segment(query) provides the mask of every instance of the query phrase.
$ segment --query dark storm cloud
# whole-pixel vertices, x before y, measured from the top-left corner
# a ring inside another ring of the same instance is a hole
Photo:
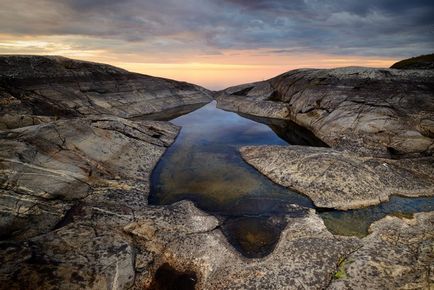
[[[223,0],[164,0],[154,1],[132,0],[121,1],[115,0],[14,0],[0,0],[0,32],[12,34],[49,35],[81,35],[110,40],[115,49],[152,51],[161,49],[185,51],[217,51],[221,49],[244,49],[269,48],[271,52],[280,53],[311,50],[327,53],[367,55],[382,55],[405,56],[434,51],[434,5],[432,1],[376,0],[329,1],[311,0],[296,0],[292,1],[276,0]],[[119,45],[123,42],[135,43],[130,45]]]

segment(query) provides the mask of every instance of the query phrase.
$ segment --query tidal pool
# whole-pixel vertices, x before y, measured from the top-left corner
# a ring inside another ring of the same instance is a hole
[[[174,143],[166,152],[152,173],[149,203],[157,205],[169,204],[185,199],[191,200],[201,209],[223,220],[222,230],[230,243],[246,257],[262,257],[270,253],[279,239],[281,230],[286,226],[285,216],[299,216],[305,214],[305,210],[288,206],[293,203],[306,208],[314,208],[310,199],[303,195],[275,184],[252,167],[243,161],[238,150],[243,145],[283,145],[292,144],[310,146],[327,146],[309,132],[293,123],[280,120],[248,117],[217,109],[214,101],[197,110],[171,120],[171,122],[182,127],[179,135]],[[366,234],[369,224],[387,214],[393,213],[407,215],[415,212],[434,210],[434,198],[407,198],[393,197],[390,202],[374,207],[350,211],[323,210],[319,211],[330,231],[337,234],[354,235],[361,236]]]

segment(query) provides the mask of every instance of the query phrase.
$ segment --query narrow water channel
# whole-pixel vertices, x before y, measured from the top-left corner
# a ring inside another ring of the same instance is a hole
[[[223,220],[222,230],[232,245],[247,257],[263,257],[272,251],[279,238],[281,230],[286,226],[285,216],[299,216],[305,214],[305,209],[289,206],[294,203],[308,209],[314,207],[310,199],[305,196],[275,184],[241,159],[238,149],[243,145],[284,145],[291,144],[311,146],[326,146],[309,132],[291,123],[278,120],[247,117],[217,109],[214,101],[197,110],[171,120],[171,122],[182,127],[181,131],[175,142],[166,152],[152,173],[151,192],[149,198],[150,204],[161,205],[169,204],[185,199],[193,201],[199,208],[214,215]],[[407,198],[393,197],[390,202],[374,207],[350,211],[319,211],[330,231],[337,234],[354,235],[361,236],[366,234],[370,223],[388,214],[394,213],[402,215],[406,215],[416,212],[434,210],[434,198]]]

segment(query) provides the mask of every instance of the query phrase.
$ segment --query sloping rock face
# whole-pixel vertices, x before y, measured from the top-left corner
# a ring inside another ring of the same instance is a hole
[[[89,117],[84,118],[60,121],[17,129],[0,133],[0,185],[2,193],[0,201],[1,215],[2,216],[0,230],[3,239],[21,239],[44,233],[54,228],[77,202],[91,195],[96,187],[121,188],[131,186],[123,181],[138,180],[146,193],[149,186],[149,178],[151,170],[159,158],[174,139],[178,131],[176,127],[168,123],[150,121],[134,122],[114,117]],[[142,202],[146,202],[146,196],[141,194]]]
[[[429,54],[402,60],[392,65],[391,68],[396,69],[434,69],[434,54]]]
[[[288,226],[274,252],[269,258],[250,261],[244,258],[231,247],[220,230],[221,222],[197,209],[191,202],[182,202],[171,206],[155,207],[146,205],[150,173],[158,159],[175,138],[179,129],[169,123],[152,121],[132,122],[121,118],[97,116],[64,120],[1,132],[1,184],[2,196],[0,200],[2,241],[0,245],[0,289],[114,289],[145,288],[153,283],[155,272],[166,263],[178,270],[197,273],[196,289],[239,289],[248,285],[252,287],[285,287],[293,285],[300,289],[304,284],[319,289],[328,285],[341,256],[349,253],[359,246],[358,239],[335,237],[327,231],[321,219],[312,211],[300,210],[305,213],[295,218],[288,218]]]
[[[168,123],[151,121],[133,122],[115,117],[101,117],[97,116],[64,120],[1,132],[0,145],[0,186],[1,190],[0,207],[1,221],[0,225],[2,257],[0,275],[0,289],[80,289],[85,288],[100,289],[104,288],[125,289],[134,285],[135,273],[134,257],[135,251],[131,239],[123,232],[122,227],[135,219],[135,211],[140,212],[146,207],[150,173],[158,160],[177,135],[179,128]]]
[[[305,69],[293,70],[264,82],[254,83],[231,88],[222,91],[217,99],[219,108],[257,116],[288,119],[310,130],[323,141],[333,148],[344,149],[368,155],[387,157],[398,155],[432,155],[434,148],[434,70],[402,70],[350,67],[335,69]]]
[[[388,200],[391,195],[396,194],[412,197],[419,196],[434,196],[434,159],[430,157],[425,157],[396,160],[381,158],[359,156],[353,153],[324,148],[301,146],[254,146],[250,147],[241,147],[241,152],[243,159],[274,181],[280,185],[294,189],[310,197],[317,207],[345,210],[379,204]]]
[[[108,65],[75,60],[54,56],[0,56],[0,128],[14,128],[25,125],[38,124],[41,120],[40,116],[61,117],[82,117],[92,115],[111,115],[126,118],[140,117],[188,105],[205,104],[212,100],[211,92],[196,85],[134,73]]]

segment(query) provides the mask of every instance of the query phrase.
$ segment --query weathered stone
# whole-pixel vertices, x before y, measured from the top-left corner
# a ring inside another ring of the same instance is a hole
[[[302,69],[290,71],[267,81],[234,87],[222,91],[217,99],[218,107],[242,113],[265,117],[289,119],[310,130],[323,141],[333,148],[345,149],[369,155],[388,157],[398,155],[432,155],[434,148],[433,130],[434,94],[434,70],[402,70],[350,67],[334,69]]]
[[[137,243],[142,242],[142,248],[148,249],[156,254],[151,273],[155,272],[161,265],[168,264],[182,272],[194,272],[198,276],[197,289],[243,289],[247,288],[258,289],[278,289],[287,288],[302,289],[306,287],[313,289],[322,289],[327,286],[336,270],[337,262],[341,256],[347,255],[360,246],[358,238],[335,237],[326,229],[321,219],[312,211],[303,217],[293,218],[288,218],[288,225],[284,231],[274,251],[264,259],[247,259],[243,257],[230,246],[218,227],[219,223],[215,218],[205,214],[198,210],[189,202],[180,202],[168,208],[156,208],[152,214],[148,213],[124,228],[134,236]],[[147,286],[153,277],[147,277],[143,282]]]
[[[2,209],[1,236],[15,237],[46,232],[62,219],[65,212],[75,203],[86,198],[94,198],[95,190],[100,188],[111,189],[112,191],[103,190],[106,195],[117,189],[134,188],[132,181],[141,183],[140,188],[148,188],[150,173],[159,158],[173,141],[178,131],[176,127],[168,123],[152,121],[133,122],[115,117],[90,117],[65,120],[0,132],[0,186],[1,190],[0,207]],[[21,232],[15,228],[17,224],[25,225]],[[143,201],[139,206],[146,204],[146,191],[142,196]],[[13,229],[17,230],[16,234],[11,233]],[[29,232],[28,227],[32,228]]]
[[[137,120],[143,117],[159,118],[162,111],[183,105],[197,105],[209,99],[209,92],[197,86],[134,74],[112,67],[54,57],[1,57],[0,112],[0,190],[0,289],[142,289],[154,284],[158,270],[171,269],[177,273],[191,273],[198,289],[328,289],[353,289],[363,285],[364,289],[387,288],[426,288],[432,280],[432,247],[433,213],[417,214],[412,221],[388,217],[372,225],[370,235],[362,239],[332,235],[314,210],[300,209],[303,214],[281,216],[287,224],[273,252],[263,259],[246,259],[231,246],[222,232],[222,221],[197,209],[193,203],[184,201],[168,206],[151,206],[147,204],[150,174],[157,161],[173,141],[179,129],[166,122],[125,120],[119,116]],[[334,162],[346,171],[346,161],[357,165],[355,170],[367,169],[355,177],[372,178],[374,186],[389,185],[398,180],[411,196],[416,187],[422,190],[432,188],[433,165],[429,158],[407,159],[396,161],[356,156],[326,148],[314,149],[325,154],[321,160]],[[256,98],[258,105],[244,106],[260,115],[265,112],[284,119],[293,112],[284,102],[274,102],[281,97],[270,83],[262,82],[252,88],[245,86],[232,91],[248,103],[250,97]],[[432,121],[429,114],[416,127],[427,138],[432,138]],[[430,150],[410,152],[428,154]]]
[[[138,117],[188,105],[205,104],[212,100],[211,92],[201,87],[192,84],[128,72],[122,69],[107,65],[75,60],[54,56],[0,56],[0,63],[0,128],[15,128],[22,125],[33,124],[43,120],[41,116],[66,117],[96,115],[112,115],[125,118]],[[18,115],[25,116],[23,121]]]
[[[389,216],[371,225],[370,230],[371,234],[363,239],[361,248],[347,256],[340,261],[340,278],[333,281],[328,289],[432,289],[434,282],[434,274],[433,270],[434,260],[434,212],[428,213],[416,213],[413,219],[403,219]]]
[[[104,226],[96,226],[91,224],[75,223],[22,243],[0,243],[1,258],[2,266],[0,272],[0,289],[127,289],[134,285],[135,272],[134,267],[134,250],[127,238],[122,233],[118,233],[115,229]]]
[[[428,157],[395,160],[371,157],[362,157],[353,153],[325,148],[298,146],[249,146],[241,148],[242,158],[276,183],[296,190],[310,197],[317,207],[348,209],[375,205],[388,200],[390,195],[397,194],[410,197],[421,196],[434,196],[434,158]]]

